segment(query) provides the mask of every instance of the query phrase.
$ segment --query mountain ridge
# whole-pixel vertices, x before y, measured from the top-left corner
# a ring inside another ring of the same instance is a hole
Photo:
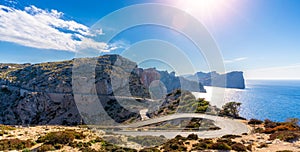
[[[56,62],[51,62],[35,64],[0,64],[0,105],[0,123],[13,125],[38,124],[40,125],[45,124],[76,125],[82,123],[82,118],[74,100],[74,91],[90,93],[86,88],[74,88],[79,90],[74,90],[73,84],[73,80],[85,78],[88,81],[92,80],[95,84],[97,94],[101,100],[101,104],[105,107],[110,110],[110,116],[117,122],[123,122],[133,118],[140,119],[139,111],[130,111],[123,107],[118,103],[116,98],[110,98],[117,95],[124,96],[130,96],[140,98],[163,98],[162,96],[154,97],[153,94],[156,94],[155,90],[162,89],[167,93],[173,90],[182,88],[192,91],[205,91],[202,84],[193,82],[184,78],[180,78],[165,71],[158,71],[154,69],[143,69],[138,67],[136,63],[118,55],[106,55],[93,58],[80,58],[71,60]],[[94,75],[86,73],[85,69],[94,68]],[[90,65],[88,61],[95,60],[97,65]]]

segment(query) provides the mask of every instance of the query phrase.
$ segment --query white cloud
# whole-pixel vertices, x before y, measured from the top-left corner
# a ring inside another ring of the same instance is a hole
[[[92,48],[101,51],[106,51],[109,46],[105,43],[93,41],[92,37],[99,35],[103,35],[102,29],[94,31],[90,31],[88,27],[84,25],[71,20],[63,20],[63,13],[56,10],[43,10],[34,6],[25,7],[24,10],[21,10],[6,6],[0,5],[0,41],[4,41],[11,42],[30,47],[44,49],[49,49],[71,51],[75,51],[78,46],[81,48]],[[81,46],[81,42],[85,42],[83,46]]]
[[[226,64],[233,63],[241,61],[247,60],[247,57],[240,57],[242,58],[237,58],[229,60],[225,60],[224,63]]]

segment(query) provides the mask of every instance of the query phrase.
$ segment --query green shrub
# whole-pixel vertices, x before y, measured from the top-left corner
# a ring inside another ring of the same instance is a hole
[[[85,148],[80,148],[80,151],[83,152],[98,152],[98,151],[89,147],[83,147]]]
[[[14,127],[9,126],[0,124],[0,130],[5,131],[12,130],[16,130],[16,128]]]
[[[198,135],[196,134],[190,134],[187,136],[187,140],[197,140],[198,139]]]
[[[159,152],[161,151],[156,148],[152,148],[154,147],[150,148],[145,148],[140,150],[139,152]]]
[[[231,139],[240,138],[242,136],[238,135],[234,135],[228,134],[230,135],[225,135],[220,138],[227,138]]]
[[[270,135],[270,140],[279,139],[283,141],[291,142],[292,141],[296,140],[300,138],[300,132],[286,131],[281,131],[274,133]]]
[[[186,138],[180,135],[176,135],[174,139],[179,140],[186,140]]]
[[[53,145],[48,144],[44,144],[38,148],[37,151],[38,152],[52,151],[56,149],[55,148]]]
[[[239,152],[243,151],[247,151],[247,147],[244,145],[240,143],[236,143],[232,145],[231,146],[232,150],[239,151]]]
[[[248,149],[246,150],[252,151],[252,145],[250,144],[246,147]]]
[[[5,150],[21,150],[23,149],[32,147],[34,144],[31,140],[27,140],[11,139],[4,139],[0,140],[0,150],[4,151]]]
[[[225,143],[230,146],[231,145],[234,143],[230,138],[221,138],[217,139],[217,142],[224,143]]]
[[[208,149],[208,144],[204,142],[200,142],[192,145],[193,146],[192,150],[203,150]]]
[[[267,128],[274,128],[282,124],[275,122],[274,122],[268,119],[267,119],[265,120],[264,121],[264,127]]]
[[[162,148],[165,149],[163,150],[167,152],[172,151],[187,151],[187,147],[185,147],[184,143],[181,141],[176,140],[178,139],[172,139],[170,140],[164,144]]]
[[[212,146],[211,144],[209,148],[211,149],[218,150],[231,150],[232,148],[227,144],[223,142],[216,142],[218,143],[213,143]]]
[[[64,131],[52,132],[48,133],[44,136],[43,137],[39,137],[37,141],[39,143],[44,143],[53,145],[60,144],[67,144],[71,143],[74,139],[83,139],[85,136],[81,133],[77,132],[73,130],[66,130]]]
[[[249,119],[251,120],[247,123],[250,124],[255,124],[256,125],[264,123],[263,122],[263,121],[256,119]]]
[[[283,123],[281,124],[277,124],[276,127],[270,128],[266,128],[263,132],[268,134],[277,132],[278,131],[297,131],[298,129],[299,128],[289,123]]]
[[[26,148],[27,149],[22,150],[22,152],[31,152],[31,150]]]

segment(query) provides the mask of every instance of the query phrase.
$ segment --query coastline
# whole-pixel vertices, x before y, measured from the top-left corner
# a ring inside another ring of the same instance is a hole
[[[227,102],[238,102],[242,103],[240,111],[240,115],[245,118],[249,119],[253,118],[262,120],[267,119],[280,122],[285,120],[289,118],[300,118],[300,113],[299,109],[300,105],[300,80],[246,80],[246,89],[240,89],[222,88],[206,86],[203,88],[207,89],[207,93],[202,93],[192,92],[197,97],[206,98],[206,100],[210,101],[211,105],[215,105],[220,108]]]

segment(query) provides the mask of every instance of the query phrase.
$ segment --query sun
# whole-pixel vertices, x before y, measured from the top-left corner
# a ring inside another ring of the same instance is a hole
[[[221,9],[222,9],[222,5],[224,5],[224,0],[178,0],[177,2],[177,6],[186,11],[192,13],[201,13],[199,12],[208,13],[212,13]]]
[[[208,19],[215,18],[219,16],[223,16],[226,15],[230,9],[230,6],[227,6],[235,3],[233,2],[236,0],[177,0],[175,4],[175,6],[197,17],[204,19]]]

